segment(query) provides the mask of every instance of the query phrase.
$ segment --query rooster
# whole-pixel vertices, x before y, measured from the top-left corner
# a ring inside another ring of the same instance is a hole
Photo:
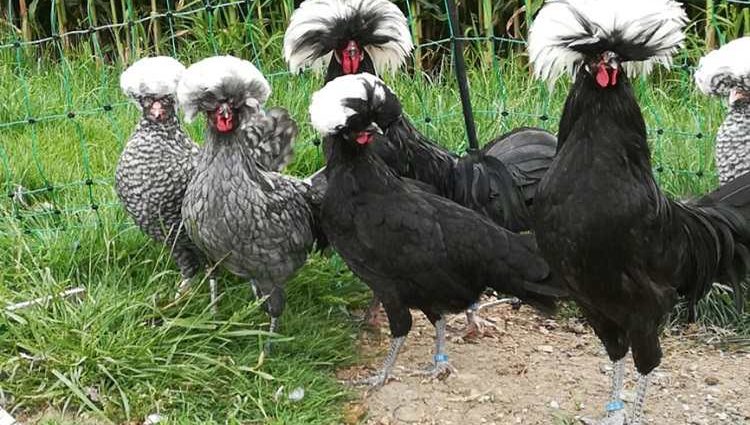
[[[264,306],[271,317],[270,331],[275,332],[285,303],[284,284],[304,263],[314,241],[314,219],[308,195],[311,189],[309,185],[295,178],[263,170],[253,157],[251,147],[263,145],[268,134],[281,134],[288,139],[297,135],[296,123],[288,115],[268,117],[261,107],[270,94],[270,86],[262,73],[249,62],[232,56],[205,58],[186,69],[178,87],[178,98],[187,120],[192,120],[199,113],[204,113],[207,119],[206,140],[197,162],[196,170],[187,188],[182,207],[185,226],[190,237],[211,261],[221,264],[232,273],[250,281],[257,296],[266,298]]]
[[[536,76],[551,82],[566,70],[575,75],[559,125],[557,157],[540,184],[535,198],[533,226],[539,246],[554,272],[563,277],[573,299],[577,302],[614,363],[613,384],[605,424],[627,423],[621,396],[625,355],[631,350],[639,377],[629,425],[641,424],[646,391],[651,373],[661,362],[660,330],[681,295],[695,301],[705,295],[715,280],[736,285],[747,269],[750,229],[746,218],[729,204],[708,198],[688,203],[675,202],[663,195],[653,176],[645,123],[629,79],[639,72],[646,73],[656,64],[668,64],[685,39],[682,28],[688,20],[683,8],[674,0],[548,0],[536,17],[530,32],[529,54]]]
[[[420,309],[436,328],[436,348],[433,367],[425,373],[439,378],[451,370],[445,350],[445,314],[464,310],[477,300],[489,281],[495,290],[512,294],[544,310],[551,310],[561,292],[550,278],[547,264],[538,254],[533,235],[513,233],[499,226],[485,216],[443,197],[424,191],[399,175],[376,153],[376,144],[388,142],[377,123],[377,115],[381,109],[390,107],[389,90],[381,80],[370,74],[340,76],[314,94],[310,108],[311,122],[325,139],[327,162],[326,172],[328,185],[321,209],[321,221],[324,232],[332,245],[355,274],[364,281],[383,302],[392,335],[391,346],[382,369],[362,382],[377,386],[385,382],[412,323],[410,308]]]
[[[716,160],[720,183],[726,183],[742,174],[750,172],[750,54],[750,37],[745,37],[733,41],[701,58],[695,79],[698,86],[704,93],[712,95],[728,96],[730,109],[728,116],[718,131],[716,142]]]
[[[184,292],[203,265],[202,255],[182,229],[181,207],[185,191],[194,171],[199,148],[187,135],[182,128],[177,115],[176,88],[185,68],[180,62],[169,57],[151,57],[138,60],[121,74],[120,85],[124,93],[134,101],[142,112],[141,119],[122,152],[116,168],[115,183],[117,193],[125,209],[142,231],[155,240],[165,244],[171,249],[172,257],[180,269],[183,280],[179,287],[178,296]],[[211,279],[212,306],[216,300],[215,281]]]
[[[461,157],[441,147],[420,133],[395,101],[392,110],[384,112],[378,123],[388,139],[372,147],[397,174],[432,185],[434,192],[484,214],[497,223],[512,230],[527,230],[526,206],[532,203],[536,186],[546,171],[555,153],[555,136],[543,130],[532,128],[517,129],[493,141],[480,150]],[[395,71],[404,65],[413,45],[405,16],[396,5],[387,0],[307,0],[295,11],[284,37],[284,53],[291,72],[298,72],[307,66],[326,67],[325,82],[343,75],[361,73],[377,74]],[[468,311],[469,333],[479,332],[484,321],[473,314],[478,308],[474,306]],[[377,311],[379,304],[376,297],[371,305],[369,315]]]

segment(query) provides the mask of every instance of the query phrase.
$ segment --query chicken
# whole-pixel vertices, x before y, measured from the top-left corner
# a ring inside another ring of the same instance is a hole
[[[232,273],[251,282],[256,295],[267,298],[263,304],[271,318],[270,331],[275,332],[285,303],[284,284],[305,263],[307,255],[313,244],[314,218],[308,198],[309,185],[292,177],[266,171],[252,158],[250,146],[262,145],[269,134],[278,134],[290,140],[298,134],[295,122],[279,110],[274,116],[267,116],[261,108],[271,90],[266,78],[250,62],[231,56],[210,57],[194,64],[187,69],[178,87],[178,98],[187,120],[192,120],[199,113],[205,113],[207,119],[206,140],[198,160],[195,173],[188,185],[182,207],[186,230],[190,237],[212,262],[219,263]]]
[[[557,295],[563,295],[550,278],[547,264],[538,254],[533,236],[515,234],[497,225],[486,217],[443,197],[424,191],[399,176],[376,154],[375,145],[387,142],[375,120],[382,108],[388,108],[388,87],[371,73],[338,77],[314,95],[310,110],[312,125],[325,137],[328,187],[323,201],[321,216],[322,226],[330,242],[354,273],[365,282],[382,301],[388,318],[392,337],[391,346],[382,369],[364,383],[378,386],[385,382],[412,323],[409,307],[420,309],[436,328],[436,349],[433,367],[426,373],[439,377],[450,372],[445,346],[445,314],[462,311],[475,302],[489,282],[494,289],[514,295],[544,310],[553,309]]]
[[[651,374],[661,361],[660,331],[680,295],[694,301],[706,295],[715,280],[736,285],[748,268],[750,229],[742,211],[727,203],[706,199],[683,203],[668,199],[660,190],[653,175],[645,123],[629,79],[638,72],[647,72],[656,64],[668,64],[685,39],[682,29],[688,18],[679,3],[671,0],[558,0],[546,2],[532,25],[528,48],[535,75],[550,82],[567,70],[575,75],[559,125],[557,156],[541,183],[535,197],[533,226],[538,244],[554,273],[564,278],[565,284],[605,347],[608,357],[614,362],[611,397],[603,424],[627,423],[621,395],[624,373],[624,358],[630,349],[639,377],[629,425],[642,424],[646,391]]]
[[[479,151],[460,157],[441,147],[420,133],[395,104],[393,111],[385,111],[387,116],[377,120],[389,140],[372,147],[400,176],[422,181],[435,187],[434,192],[487,215],[497,223],[512,230],[524,230],[528,228],[526,206],[532,203],[532,195],[555,154],[556,137],[544,130],[532,128],[517,129],[493,141]],[[325,82],[346,74],[392,72],[403,66],[413,47],[406,17],[395,4],[387,0],[306,0],[294,13],[284,38],[284,53],[291,72],[298,72],[308,66],[327,67]],[[474,306],[468,311],[469,334],[480,331],[483,321],[472,313],[480,307]],[[371,315],[380,307],[376,297],[369,310]]]
[[[701,59],[695,75],[696,82],[701,91],[709,95],[728,96],[730,109],[729,113],[718,132],[716,140],[716,162],[719,173],[720,184],[727,183],[732,179],[750,171],[750,54],[750,37],[745,37],[733,41],[707,55]]]
[[[305,0],[294,13],[284,37],[284,54],[291,71],[296,73],[308,66],[327,67],[325,83],[339,76],[364,72],[376,75],[385,72],[394,72],[404,65],[413,47],[406,17],[395,4],[387,0]],[[446,169],[459,168],[471,169],[470,163],[481,162],[482,156],[491,156],[501,161],[510,172],[516,186],[521,189],[526,201],[531,202],[537,184],[550,164],[556,148],[556,138],[544,130],[525,127],[514,130],[492,141],[466,163],[454,166],[458,157],[422,135],[405,116],[398,116],[391,134],[392,143],[381,145],[378,150],[388,164],[403,176],[421,180],[440,189],[444,182]],[[481,194],[476,199],[466,200],[479,208],[487,206],[486,190],[480,190]],[[463,196],[470,196],[471,187],[465,182]]]
[[[135,101],[142,113],[141,119],[122,152],[116,168],[115,185],[117,193],[125,209],[142,231],[156,241],[167,245],[175,262],[180,269],[183,280],[178,295],[189,287],[190,282],[203,267],[203,256],[181,227],[181,206],[188,183],[193,174],[199,149],[189,138],[182,128],[177,115],[176,90],[178,82],[185,68],[180,62],[169,57],[151,57],[139,60],[123,72],[120,78],[120,85],[124,93]],[[213,279],[211,288],[216,288]]]

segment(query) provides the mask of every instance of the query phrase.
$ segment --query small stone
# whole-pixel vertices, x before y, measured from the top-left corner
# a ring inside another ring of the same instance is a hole
[[[719,384],[720,382],[718,378],[714,376],[710,376],[706,377],[704,382],[708,385],[710,386],[714,386]]]
[[[728,415],[725,413],[722,412],[717,414],[717,418],[722,421],[726,421],[728,419]]]
[[[553,401],[550,402],[549,405],[552,409],[559,409],[560,407],[559,403],[558,402],[553,400]]]
[[[416,423],[421,421],[424,416],[424,412],[421,406],[415,405],[406,405],[399,409],[398,410],[397,417],[398,423]]]
[[[162,422],[163,418],[161,415],[157,414],[149,414],[145,419],[145,420],[142,425],[155,425]]]
[[[551,345],[541,345],[537,347],[537,351],[543,352],[546,353],[553,353],[554,349]]]
[[[305,391],[303,387],[297,387],[288,395],[288,399],[293,402],[297,402],[302,400],[303,399],[305,395]]]
[[[612,371],[613,369],[613,367],[608,363],[601,363],[599,366],[600,371],[602,374],[606,374]]]

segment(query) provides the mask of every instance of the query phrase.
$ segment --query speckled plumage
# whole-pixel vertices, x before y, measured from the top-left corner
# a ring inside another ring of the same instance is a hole
[[[304,195],[310,187],[295,178],[259,169],[239,134],[221,135],[209,130],[204,147],[199,157],[195,175],[188,185],[182,211],[189,236],[212,261],[219,262],[231,272],[258,285],[264,295],[271,295],[268,306],[270,315],[277,318],[283,308],[283,298],[275,299],[274,294],[304,263],[313,243],[311,209]],[[256,121],[247,123],[244,128],[248,136],[260,140],[267,127]]]
[[[120,157],[116,170],[115,182],[118,195],[125,208],[139,227],[143,231],[156,241],[165,243],[171,247],[173,257],[185,279],[191,278],[201,269],[201,255],[182,229],[180,229],[182,200],[188,183],[193,173],[198,152],[198,146],[188,138],[181,128],[176,115],[172,115],[163,122],[155,122],[144,117],[137,126]]]
[[[251,156],[267,171],[281,171],[293,160],[293,141],[297,132],[296,126],[286,110],[279,108],[272,108],[264,113],[262,122],[256,123],[251,127],[243,126],[251,152]],[[255,135],[260,125],[262,131],[261,138]]]
[[[207,113],[208,123],[205,143],[199,155],[195,173],[188,185],[182,207],[182,213],[188,235],[210,260],[223,266],[232,273],[251,282],[258,295],[269,296],[264,305],[272,318],[271,327],[272,332],[285,305],[283,285],[303,265],[313,245],[314,216],[307,198],[311,189],[308,184],[295,178],[264,170],[253,156],[257,146],[266,146],[269,139],[276,138],[290,145],[297,132],[296,124],[282,108],[265,112],[260,108],[270,92],[270,87],[260,72],[249,62],[232,57],[212,57],[194,64],[186,72],[178,88],[180,106],[194,113]],[[202,77],[210,74],[210,80]]]
[[[724,184],[750,171],[750,99],[745,99],[734,102],[728,115],[718,131],[716,142],[716,160],[720,182]]]

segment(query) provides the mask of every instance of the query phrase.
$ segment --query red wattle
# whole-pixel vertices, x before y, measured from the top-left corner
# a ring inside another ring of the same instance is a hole
[[[609,85],[610,81],[609,73],[605,65],[600,65],[595,78],[597,83],[600,87],[605,88]],[[616,74],[615,77],[616,79]]]
[[[355,73],[353,69],[354,65],[352,60],[348,55],[344,54],[342,58],[342,65],[343,73],[346,75]]]
[[[619,69],[616,68],[612,70],[610,78],[610,83],[613,87],[614,86],[617,84],[617,81]]]
[[[365,145],[371,142],[372,140],[372,136],[370,133],[364,132],[360,132],[362,133],[359,133],[356,139],[356,142],[361,145]]]
[[[362,59],[362,54],[358,44],[352,40],[348,42],[346,47],[337,52],[341,60],[342,70],[345,75],[358,73]]]
[[[232,117],[224,117],[218,116],[216,122],[216,127],[218,131],[222,133],[226,133],[232,131],[233,129],[233,122]]]

